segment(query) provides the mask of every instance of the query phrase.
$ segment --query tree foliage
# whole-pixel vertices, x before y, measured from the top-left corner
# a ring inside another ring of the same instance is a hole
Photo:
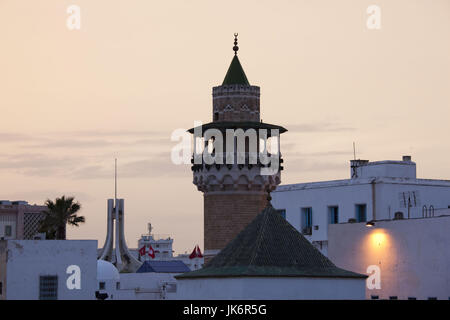
[[[79,224],[85,222],[85,216],[78,216],[77,213],[81,208],[80,202],[74,202],[74,197],[65,197],[64,195],[60,198],[56,198],[55,201],[48,199],[45,204],[47,208],[44,212],[44,217],[41,222],[39,232],[46,232],[46,238],[51,239],[66,240],[66,225],[79,226]]]

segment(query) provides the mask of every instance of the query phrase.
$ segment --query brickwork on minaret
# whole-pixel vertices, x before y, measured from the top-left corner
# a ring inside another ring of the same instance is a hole
[[[260,88],[256,86],[240,85],[225,85],[221,86],[213,87],[213,121],[260,121]]]
[[[205,192],[204,196],[204,238],[205,244],[209,248],[204,250],[223,249],[228,243],[228,242],[235,238],[240,231],[254,219],[256,215],[266,207],[267,203],[267,194],[259,192],[260,193],[209,194]]]
[[[232,163],[216,164],[196,163],[193,156],[193,182],[204,195],[204,254],[206,263],[232,240],[247,225],[264,209],[267,203],[267,193],[275,189],[280,182],[280,174],[282,166],[273,174],[267,175],[261,173],[261,168],[267,165],[261,163],[259,158],[257,164],[251,164],[247,158],[245,164]],[[250,85],[236,54],[238,47],[235,39],[235,54],[222,85],[213,88],[213,116],[212,122],[203,126],[201,133],[207,128],[219,129],[225,137],[225,131],[230,128],[234,129],[241,128],[246,132],[250,129],[258,131],[260,129],[278,129],[280,134],[287,130],[282,127],[260,122],[260,87]],[[249,155],[248,145],[246,141],[246,157]],[[188,131],[194,134],[194,127]],[[258,132],[258,153],[260,136]],[[281,153],[279,157],[281,163]]]

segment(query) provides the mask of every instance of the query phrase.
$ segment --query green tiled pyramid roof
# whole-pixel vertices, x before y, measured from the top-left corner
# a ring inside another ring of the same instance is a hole
[[[247,227],[208,263],[201,269],[176,276],[176,278],[182,279],[212,277],[320,277],[343,278],[366,278],[367,276],[342,269],[337,267],[288,222],[269,204]]]
[[[223,82],[222,85],[231,85],[235,84],[250,85],[248,80],[243,69],[237,56],[238,55],[235,55],[232,60],[225,77]]]

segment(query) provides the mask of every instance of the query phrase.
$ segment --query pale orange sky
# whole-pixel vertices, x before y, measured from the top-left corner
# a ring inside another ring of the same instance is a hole
[[[170,141],[170,133],[177,128],[191,128],[194,120],[211,121],[211,87],[221,83],[233,55],[233,32],[239,32],[239,56],[250,83],[261,87],[261,111],[263,121],[284,126],[290,131],[283,135],[281,148],[285,161],[282,182],[289,183],[348,178],[348,160],[353,157],[352,142],[357,142],[357,157],[372,160],[398,159],[409,153],[417,163],[419,177],[450,179],[450,125],[450,0],[326,1],[220,1],[42,0],[38,1],[0,0],[0,105],[1,111],[0,144],[0,198],[40,203],[63,194],[75,196],[82,204],[87,223],[77,229],[69,228],[69,238],[97,239],[102,247],[106,230],[106,199],[113,196],[114,157],[119,159],[119,196],[125,198],[127,243],[132,248],[150,220],[157,234],[169,234],[174,237],[174,249],[179,252],[192,249],[197,242],[203,248],[203,198],[193,185],[190,167],[170,164],[170,150],[176,144]],[[66,8],[73,3],[81,7],[81,30],[68,31]],[[371,3],[381,7],[381,30],[368,30],[366,9]]]

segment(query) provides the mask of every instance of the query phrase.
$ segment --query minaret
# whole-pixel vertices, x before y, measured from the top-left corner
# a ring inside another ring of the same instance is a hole
[[[216,137],[206,136],[209,129],[221,132],[223,137],[223,163],[207,164],[203,157],[199,160],[198,155],[199,151],[195,151],[192,160],[193,182],[204,195],[204,233],[205,263],[227,245],[232,239],[266,207],[267,199],[267,193],[275,189],[280,182],[280,175],[282,159],[279,150],[280,143],[279,135],[287,130],[282,127],[265,123],[260,120],[260,88],[250,84],[238,58],[237,34],[235,34],[234,47],[234,55],[222,84],[212,88],[213,104],[213,113],[212,122],[189,130],[190,133],[203,138],[205,146],[203,152],[212,144],[215,152]],[[278,150],[270,154],[276,161],[276,166],[266,161],[262,161],[261,153],[267,150],[267,146],[270,139],[272,144],[277,145]],[[233,149],[229,150],[225,140],[230,129],[237,133],[241,129],[244,137],[231,136]],[[238,139],[244,139],[245,151],[245,161],[238,162],[239,154]],[[234,153],[233,162],[228,161],[228,153]],[[255,150],[257,155],[256,160],[250,160]],[[253,141],[249,136],[256,131],[256,137]],[[273,172],[269,174],[263,170],[273,168]],[[267,135],[263,134],[266,130]]]

